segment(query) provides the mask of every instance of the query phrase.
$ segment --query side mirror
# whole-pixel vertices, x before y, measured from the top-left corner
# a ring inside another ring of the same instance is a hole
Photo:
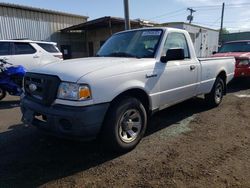
[[[168,49],[166,53],[166,56],[162,56],[161,58],[161,62],[166,63],[167,61],[176,60],[184,60],[185,58],[184,53],[184,49],[182,48],[171,48],[173,49]]]
[[[218,52],[214,51],[212,53],[213,55],[217,53]]]

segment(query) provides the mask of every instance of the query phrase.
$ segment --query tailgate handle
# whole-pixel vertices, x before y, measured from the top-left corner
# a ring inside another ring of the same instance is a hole
[[[190,68],[191,72],[192,71],[197,67],[195,65],[191,65]]]

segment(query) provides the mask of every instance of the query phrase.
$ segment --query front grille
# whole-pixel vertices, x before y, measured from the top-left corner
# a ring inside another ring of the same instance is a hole
[[[49,105],[55,100],[57,93],[58,88],[60,83],[60,79],[56,76],[47,75],[43,74],[27,73],[26,74],[24,78],[24,87],[26,95],[31,99],[37,102],[45,105]]]

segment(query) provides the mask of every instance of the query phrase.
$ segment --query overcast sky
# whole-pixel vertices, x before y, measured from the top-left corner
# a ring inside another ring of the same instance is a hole
[[[194,14],[194,19],[193,23],[217,29],[220,27],[221,7],[223,2],[225,2],[225,8],[224,27],[232,31],[243,31],[250,30],[250,0],[177,0],[130,0],[130,15],[131,19],[145,19],[161,23],[163,22],[182,21],[180,22],[186,21],[186,18],[189,13],[186,9],[190,6],[196,10]],[[123,0],[2,0],[2,2],[12,3],[31,6],[41,8],[56,10],[89,16],[89,20],[104,16],[111,16],[122,17],[124,16],[123,7]]]

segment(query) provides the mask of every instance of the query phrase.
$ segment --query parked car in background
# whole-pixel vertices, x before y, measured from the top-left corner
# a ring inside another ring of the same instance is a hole
[[[61,136],[84,139],[92,139],[99,136],[108,147],[120,151],[126,151],[132,149],[139,143],[145,132],[149,115],[155,112],[198,95],[204,94],[207,101],[211,106],[219,106],[226,91],[227,83],[233,78],[235,61],[234,57],[218,58],[207,58],[197,59],[192,41],[187,31],[173,28],[145,28],[117,33],[107,40],[95,57],[69,60],[58,63],[53,63],[33,70],[26,73],[24,80],[25,93],[21,98],[21,108],[23,115],[23,123],[34,125],[43,130]]]
[[[228,42],[223,45],[222,46],[218,52],[219,53],[214,54],[213,57],[228,57],[232,56],[235,57],[236,61],[235,68],[235,73],[234,77],[250,77],[250,40],[245,40],[241,41],[234,41]]]
[[[55,61],[62,60],[62,54],[59,50],[56,45],[56,43],[50,42],[39,41],[25,40],[0,40],[0,59],[1,59],[5,60],[14,65],[20,65],[24,66],[27,70],[38,67],[42,65],[50,63]]]

